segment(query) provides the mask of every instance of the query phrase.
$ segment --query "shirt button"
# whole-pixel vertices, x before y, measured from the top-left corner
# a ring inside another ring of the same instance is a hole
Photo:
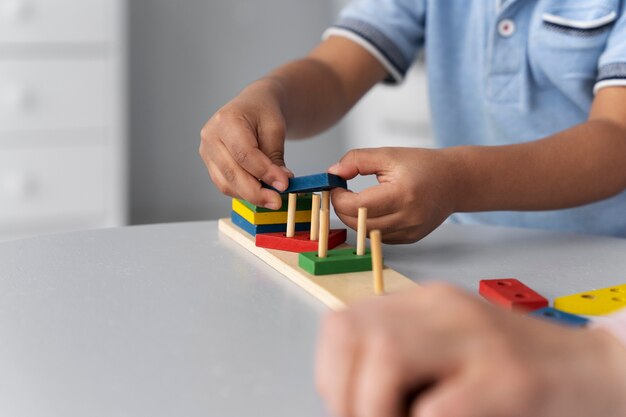
[[[509,37],[513,35],[515,31],[515,24],[512,20],[508,19],[504,19],[499,22],[498,27],[498,31],[501,36],[505,37]]]

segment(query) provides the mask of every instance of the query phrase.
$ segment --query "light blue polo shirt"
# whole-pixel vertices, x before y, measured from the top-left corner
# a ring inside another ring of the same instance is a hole
[[[596,90],[609,86],[626,86],[626,27],[625,0],[356,0],[345,8],[336,24],[327,31],[325,36],[337,35],[349,38],[366,48],[388,69],[390,82],[400,82],[419,51],[425,48],[432,121],[437,145],[443,147],[461,145],[504,145],[536,140],[585,122]],[[467,224],[492,224],[610,235],[626,237],[626,192],[610,199],[580,207],[556,211],[464,213],[456,213],[452,219]]]

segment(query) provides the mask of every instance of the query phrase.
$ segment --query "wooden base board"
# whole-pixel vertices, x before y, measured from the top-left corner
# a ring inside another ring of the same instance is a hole
[[[219,219],[219,230],[291,280],[332,309],[337,310],[357,301],[374,296],[373,280],[372,271],[320,276],[314,276],[303,270],[298,265],[298,253],[287,252],[278,250],[260,248],[256,246],[254,237],[233,224],[230,219]],[[390,293],[415,288],[418,284],[392,269],[385,267],[384,274],[385,292]],[[344,244],[337,248],[348,248],[350,245]]]

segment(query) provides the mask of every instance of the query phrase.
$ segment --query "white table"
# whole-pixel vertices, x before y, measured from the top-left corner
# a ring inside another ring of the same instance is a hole
[[[215,221],[122,228],[50,236],[0,244],[0,415],[10,417],[84,417],[163,416],[208,417],[281,416],[320,417],[324,411],[313,387],[313,358],[317,325],[326,308],[308,294],[217,231]],[[479,278],[516,277],[546,296],[551,297],[626,282],[626,240],[561,234],[513,229],[446,225],[424,240],[414,245],[385,247],[386,264],[418,281],[433,279],[451,281],[475,293]]]

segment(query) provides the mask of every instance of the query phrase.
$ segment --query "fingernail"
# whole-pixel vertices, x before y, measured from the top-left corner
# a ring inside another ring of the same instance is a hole
[[[280,203],[272,202],[265,204],[265,208],[272,210],[276,210],[280,209],[282,204]]]
[[[330,173],[334,173],[339,169],[340,165],[341,164],[337,163],[328,168],[328,172]]]
[[[287,188],[282,182],[278,181],[274,181],[272,184],[272,187],[276,189],[276,190],[283,191]]]

